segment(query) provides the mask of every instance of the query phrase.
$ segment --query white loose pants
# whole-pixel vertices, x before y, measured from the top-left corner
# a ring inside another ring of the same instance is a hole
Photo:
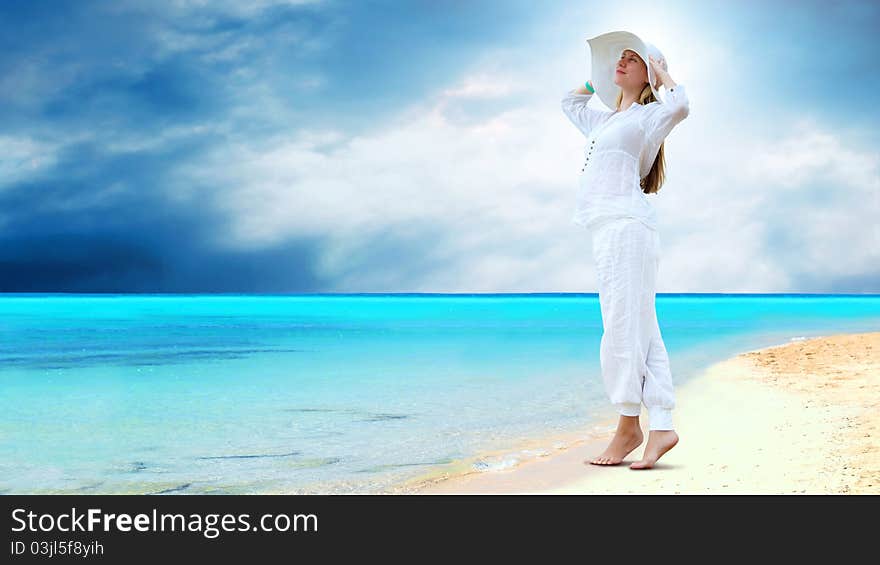
[[[607,395],[619,414],[630,416],[640,416],[642,402],[648,410],[649,430],[673,430],[672,409],[676,406],[669,359],[658,325],[655,306],[656,281],[659,264],[660,241],[658,232],[635,218],[614,218],[600,223],[592,231],[593,255],[596,267],[603,331],[600,347],[600,363],[602,377]]]

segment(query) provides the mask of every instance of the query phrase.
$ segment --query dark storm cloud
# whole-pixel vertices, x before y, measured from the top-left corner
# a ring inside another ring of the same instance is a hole
[[[414,93],[425,92],[462,71],[477,45],[504,38],[503,21],[511,28],[527,23],[527,3],[508,3],[501,15],[492,5],[377,2],[319,2],[299,5],[286,3],[72,2],[27,1],[0,4],[0,139],[32,142],[49,153],[22,157],[23,161],[54,164],[1,179],[0,290],[78,292],[308,292],[334,286],[314,272],[322,251],[323,236],[284,242],[268,249],[235,252],[212,245],[230,231],[230,217],[212,210],[209,202],[182,204],[165,196],[182,182],[177,175],[182,166],[196,171],[205,155],[234,136],[236,142],[254,143],[279,132],[291,134],[304,127],[329,127],[357,134],[395,113]],[[393,260],[397,253],[383,248],[382,239],[370,261]],[[228,187],[198,187],[218,195]]]
[[[313,240],[292,241],[268,250],[239,252],[216,249],[207,244],[225,224],[226,219],[204,207],[175,204],[158,190],[173,172],[173,162],[200,151],[199,145],[165,147],[163,151],[107,155],[94,144],[81,144],[65,149],[55,167],[39,179],[22,181],[0,192],[0,210],[12,210],[0,235],[0,292],[240,292],[242,288],[255,292],[314,292],[323,284],[312,270],[321,242]]]

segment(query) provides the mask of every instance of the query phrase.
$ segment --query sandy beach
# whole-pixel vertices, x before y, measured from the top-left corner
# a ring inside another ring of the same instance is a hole
[[[482,472],[467,470],[418,478],[403,486],[399,492],[422,494],[505,494],[510,493],[587,494],[880,494],[880,332],[811,338],[744,353],[710,366],[704,373],[678,388],[674,422],[681,441],[650,470],[631,470],[629,464],[640,459],[649,435],[644,407],[641,421],[646,441],[617,466],[586,465],[583,461],[603,451],[613,434],[616,417],[598,427],[603,433],[587,433],[568,447],[505,470]]]

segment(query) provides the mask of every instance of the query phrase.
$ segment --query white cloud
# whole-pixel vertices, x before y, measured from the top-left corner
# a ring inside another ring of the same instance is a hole
[[[588,70],[586,46],[572,39],[569,45],[532,39],[514,47],[499,47],[481,53],[456,83],[438,88],[371,132],[353,137],[336,130],[296,130],[297,117],[268,85],[242,67],[238,103],[214,129],[227,141],[201,161],[184,164],[176,183],[165,187],[177,201],[220,208],[229,215],[229,227],[217,235],[217,245],[240,249],[261,248],[304,236],[324,241],[318,276],[338,282],[335,291],[462,291],[474,292],[595,291],[589,235],[570,223],[583,138],[561,113],[558,99],[583,78],[571,74]],[[750,62],[716,42],[704,41],[698,29],[685,34],[651,35],[668,57],[674,78],[687,85],[692,112],[667,141],[667,181],[659,196],[649,197],[659,211],[662,248],[659,292],[729,292],[798,290],[798,277],[848,276],[862,274],[870,262],[877,263],[878,159],[876,151],[864,149],[865,132],[820,126],[804,117],[806,108],[793,118],[755,102],[761,92],[718,90],[718,84],[736,84]],[[264,139],[243,135],[231,125],[268,117],[291,126],[292,133]],[[247,46],[231,42],[215,56],[233,58]],[[700,61],[686,57],[693,44],[702,44]],[[619,25],[593,23],[597,30],[627,28]],[[568,33],[571,38],[591,35],[584,30]],[[666,18],[650,24],[666,30]]]
[[[457,99],[475,97],[501,100],[515,92],[516,77],[476,74],[402,111],[399,118],[370,134],[347,139],[341,132],[306,131],[262,145],[237,144],[219,148],[208,163],[188,172],[199,185],[219,187],[210,197],[231,216],[231,232],[222,234],[227,245],[241,247],[272,245],[288,238],[321,235],[328,241],[320,275],[340,281],[336,290],[385,291],[595,291],[588,236],[569,223],[582,138],[558,110],[558,99],[548,97],[465,124],[449,121],[443,111]],[[877,154],[860,150],[837,133],[810,133],[793,125],[787,137],[760,140],[761,124],[739,119],[735,129],[712,126],[723,118],[724,109],[706,110],[688,117],[667,141],[668,180],[658,197],[650,196],[660,215],[662,247],[659,292],[787,291],[797,284],[790,269],[807,272],[835,263],[843,273],[855,273],[877,254],[876,238],[868,237],[873,213],[876,218]],[[388,231],[419,244],[420,232],[412,226],[426,228],[423,255],[433,270],[415,273],[395,263],[362,261],[364,253],[377,252],[372,239]],[[778,259],[791,250],[768,247],[768,228],[786,224],[809,250],[800,263]],[[802,187],[806,179],[834,184],[836,193],[819,202]],[[360,271],[350,271],[352,257],[359,257]],[[689,90],[693,98],[702,95],[696,83]],[[793,216],[822,221],[792,222]]]
[[[880,156],[875,150],[861,147],[859,132],[820,127],[807,117],[793,123],[777,123],[778,131],[763,132],[756,120],[737,120],[737,127],[705,127],[696,133],[692,114],[682,125],[687,124],[668,145],[670,177],[656,202],[663,222],[663,239],[670,242],[665,251],[662,280],[666,288],[705,291],[800,291],[799,276],[814,280],[827,280],[869,272],[880,262],[880,241],[877,218],[880,208]]]
[[[24,179],[36,177],[56,164],[58,145],[29,137],[21,136],[0,136],[0,186],[0,190]]]
[[[187,178],[199,186],[228,187],[210,194],[215,204],[228,211],[232,220],[231,232],[223,236],[228,245],[243,247],[271,245],[292,237],[322,234],[331,241],[322,274],[330,278],[346,271],[346,253],[356,253],[364,242],[388,229],[398,234],[411,225],[447,234],[422,252],[443,265],[439,272],[423,273],[417,280],[397,281],[409,289],[494,290],[518,283],[520,291],[543,286],[515,268],[534,266],[533,277],[554,270],[541,259],[549,246],[573,246],[570,240],[578,233],[568,225],[575,164],[562,156],[576,152],[577,138],[559,118],[558,105],[520,108],[501,113],[488,120],[464,125],[449,123],[442,110],[452,98],[505,93],[475,84],[503,85],[505,81],[477,77],[407,110],[393,123],[369,135],[348,139],[338,133],[309,131],[256,146],[232,145],[218,149],[209,162],[188,171]],[[349,289],[361,288],[367,273],[354,273],[339,285]],[[384,272],[393,267],[376,263],[369,268]]]
[[[516,87],[512,77],[498,76],[485,72],[475,76],[467,76],[459,83],[441,91],[441,98],[451,99],[462,98],[496,99],[519,92],[521,89]]]

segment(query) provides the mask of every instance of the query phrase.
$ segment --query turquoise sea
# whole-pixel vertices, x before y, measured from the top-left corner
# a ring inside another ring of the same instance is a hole
[[[601,318],[596,294],[181,295],[107,294],[2,294],[0,306],[0,493],[375,493],[449,463],[474,457],[473,469],[488,473],[534,455],[518,449],[526,441],[581,433],[613,414],[605,401],[598,365]],[[657,295],[657,312],[677,387],[698,375],[706,366],[737,353],[811,336],[880,330],[880,295]]]

